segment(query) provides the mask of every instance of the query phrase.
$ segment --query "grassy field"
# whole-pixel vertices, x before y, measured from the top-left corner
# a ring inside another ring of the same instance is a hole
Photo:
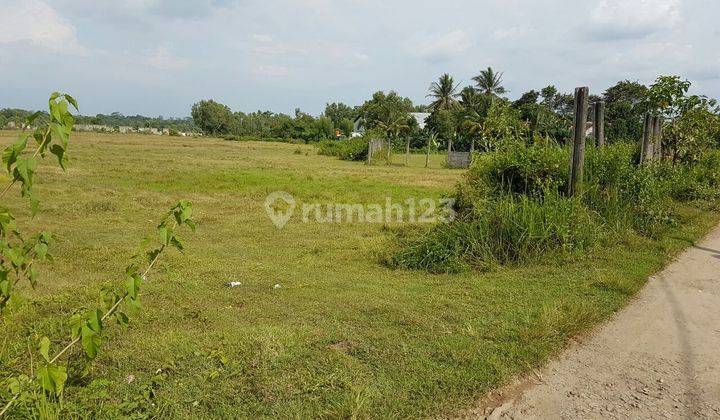
[[[0,321],[0,378],[28,369],[28,349],[40,335],[49,335],[56,346],[65,341],[68,316],[79,307],[92,305],[101,285],[120,280],[126,261],[160,216],[173,202],[186,197],[195,203],[198,232],[184,235],[187,255],[168,254],[143,289],[143,308],[126,331],[113,326],[100,355],[86,374],[72,377],[62,402],[62,416],[115,417],[119,415],[177,417],[352,417],[394,417],[448,415],[471,405],[478,397],[517,374],[539,365],[562,349],[568,338],[591,327],[624,305],[649,275],[716,222],[717,215],[686,208],[685,224],[656,240],[636,238],[626,244],[567,261],[455,275],[432,275],[424,272],[389,270],[378,263],[378,252],[392,243],[390,230],[379,224],[299,223],[296,219],[279,231],[266,216],[263,201],[268,193],[282,189],[304,202],[384,203],[385,199],[436,198],[453,191],[463,171],[440,169],[442,157],[434,155],[432,169],[423,169],[424,155],[413,155],[412,166],[372,166],[316,155],[312,146],[132,135],[73,134],[71,165],[66,174],[47,162],[38,169],[37,191],[43,200],[41,213],[23,228],[50,230],[59,236],[54,264],[43,266],[39,289],[25,289]],[[9,206],[24,217],[28,205],[14,194]],[[0,132],[0,145],[5,146],[15,137],[12,132]],[[243,283],[237,288],[224,287],[229,280]]]

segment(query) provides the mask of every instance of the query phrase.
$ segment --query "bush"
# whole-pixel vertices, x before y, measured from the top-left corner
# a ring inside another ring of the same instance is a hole
[[[498,264],[509,264],[544,257],[550,254],[565,255],[591,247],[601,238],[601,230],[596,217],[577,199],[566,198],[553,191],[548,191],[542,199],[522,195],[518,196],[506,195],[495,201],[491,201],[482,213],[452,223],[439,225],[424,235],[400,239],[399,250],[386,261],[390,266],[450,273],[463,271],[471,267],[485,269]]]
[[[316,147],[318,148],[318,154],[331,156],[335,156],[343,160],[356,161],[363,161],[367,159],[368,145],[368,140],[361,138],[352,138],[354,139],[340,140],[329,140],[316,143]]]
[[[459,202],[468,204],[475,200],[489,196],[497,196],[505,194],[522,194],[535,196],[549,190],[565,191],[569,174],[569,150],[558,146],[534,147],[517,143],[494,152],[477,155],[472,166],[467,173],[465,182],[458,198]]]
[[[704,154],[695,164],[674,165],[669,162],[657,162],[641,167],[637,166],[637,146],[626,143],[618,143],[598,149],[590,147],[587,151],[584,175],[584,193],[578,198],[565,198],[570,160],[569,149],[551,145],[530,146],[518,144],[494,152],[478,155],[456,193],[459,221],[437,226],[424,234],[398,238],[399,248],[385,261],[392,267],[424,269],[436,272],[457,272],[471,267],[482,268],[494,265],[521,262],[552,254],[562,255],[591,247],[601,239],[614,240],[632,232],[653,237],[675,221],[674,202],[720,199],[720,151]]]

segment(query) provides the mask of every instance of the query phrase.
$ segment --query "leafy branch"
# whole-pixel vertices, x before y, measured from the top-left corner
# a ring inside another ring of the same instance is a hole
[[[44,159],[48,152],[56,156],[61,168],[65,171],[68,160],[67,151],[69,138],[75,119],[69,111],[70,105],[77,111],[79,106],[72,96],[56,92],[50,95],[48,102],[49,113],[47,117],[39,111],[26,118],[25,128],[35,125],[35,130],[28,132],[23,130],[13,144],[5,149],[2,154],[2,162],[11,179],[0,192],[0,198],[4,197],[17,182],[21,184],[21,196],[29,199],[32,215],[36,214],[39,207],[39,200],[33,189],[34,177],[38,163],[38,156]],[[0,206],[0,313],[5,308],[17,283],[23,278],[27,278],[34,289],[37,282],[38,274],[35,268],[35,262],[51,258],[47,251],[52,239],[52,235],[43,231],[26,241],[17,228],[13,214],[6,208]],[[30,157],[26,152],[31,138],[36,142],[37,146]]]
[[[155,235],[145,239],[141,247],[147,250],[132,257],[131,262],[125,270],[124,288],[119,293],[110,288],[104,288],[101,292],[103,307],[90,310],[83,315],[79,314],[73,315],[69,321],[71,332],[71,341],[50,358],[51,343],[48,337],[42,337],[38,346],[41,355],[45,362],[43,366],[36,370],[34,379],[27,375],[21,375],[8,379],[8,389],[13,396],[0,412],[0,416],[4,415],[16,400],[23,398],[32,399],[36,394],[38,388],[47,393],[56,397],[62,394],[68,376],[66,366],[59,364],[60,359],[80,342],[87,360],[92,360],[97,356],[102,340],[101,334],[106,328],[105,322],[113,316],[119,325],[127,326],[129,322],[128,314],[120,310],[123,304],[131,311],[136,312],[140,307],[139,292],[148,275],[163,253],[170,247],[175,248],[182,253],[184,249],[183,242],[176,232],[178,228],[185,226],[194,231],[195,225],[192,216],[192,203],[186,200],[182,200],[173,206],[156,228]],[[140,267],[140,261],[148,264],[143,271]]]

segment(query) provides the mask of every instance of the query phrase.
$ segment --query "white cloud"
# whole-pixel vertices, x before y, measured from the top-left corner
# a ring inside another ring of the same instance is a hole
[[[623,39],[640,38],[655,32],[661,31],[675,27],[681,21],[680,0],[602,0],[592,9],[590,17],[591,28],[594,36],[603,39]]]
[[[466,51],[472,46],[472,40],[468,33],[458,29],[444,34],[419,34],[406,41],[404,45],[405,49],[409,54],[434,62],[445,61]]]
[[[252,69],[252,74],[256,76],[263,77],[286,77],[291,73],[287,67],[275,65],[258,65]]]
[[[514,40],[522,37],[526,34],[527,30],[523,27],[512,26],[510,27],[505,27],[494,30],[492,33],[493,38],[500,40]]]
[[[20,43],[25,42],[56,52],[83,54],[87,51],[78,42],[75,27],[61,18],[55,9],[45,2],[40,0],[7,1],[0,11],[0,44]]]
[[[172,54],[168,48],[164,47],[159,47],[157,48],[146,52],[145,63],[155,68],[162,70],[175,70],[184,68],[189,65],[189,60],[178,57]]]
[[[263,34],[253,34],[251,37],[252,40],[261,43],[269,43],[273,41],[273,39],[271,36]]]

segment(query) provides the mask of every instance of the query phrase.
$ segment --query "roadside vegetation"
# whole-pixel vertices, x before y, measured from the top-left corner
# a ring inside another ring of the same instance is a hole
[[[719,109],[714,100],[687,94],[690,84],[678,77],[662,76],[645,91],[644,109],[664,117],[664,131],[652,156],[641,158],[641,142],[631,139],[611,139],[611,145],[588,144],[581,194],[569,195],[570,145],[550,136],[511,130],[486,146],[486,152],[478,155],[456,193],[458,220],[434,228],[421,234],[399,235],[397,249],[390,251],[383,261],[391,267],[426,269],[433,272],[458,272],[472,268],[489,269],[501,265],[534,262],[556,256],[582,257],[598,246],[611,247],[637,236],[656,237],[679,222],[683,207],[690,205],[712,209],[720,195],[720,122]],[[482,80],[488,86],[496,84],[497,77],[488,69]],[[446,75],[430,88],[433,92],[443,90],[438,86],[451,84]],[[460,108],[460,104],[444,103],[447,109]],[[491,124],[487,117],[480,125]],[[517,126],[517,122],[504,125]]]

